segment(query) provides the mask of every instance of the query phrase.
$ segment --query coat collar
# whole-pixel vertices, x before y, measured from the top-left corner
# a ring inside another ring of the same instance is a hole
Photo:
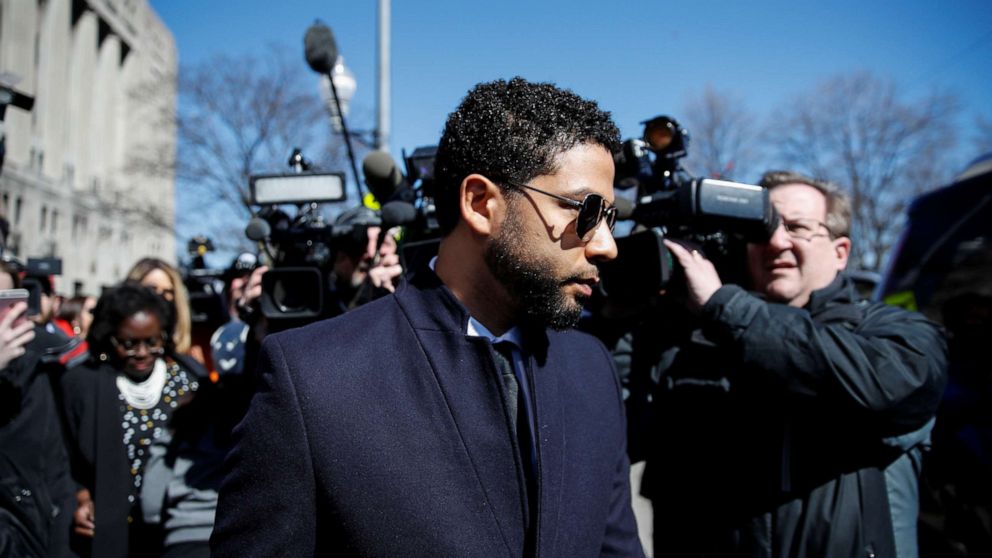
[[[844,272],[838,274],[830,284],[823,288],[812,292],[809,300],[805,308],[814,316],[833,306],[840,304],[849,304],[857,302],[859,298],[853,282]]]
[[[469,312],[441,280],[431,268],[424,266],[411,275],[408,281],[403,283],[396,293],[397,299],[404,310],[414,329],[466,334],[470,317]],[[542,367],[546,359],[549,341],[546,329],[539,326],[520,324],[522,346],[525,352],[535,357]]]

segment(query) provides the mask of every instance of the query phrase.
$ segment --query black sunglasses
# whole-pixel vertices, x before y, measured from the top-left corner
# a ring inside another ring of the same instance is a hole
[[[510,185],[515,187],[534,191],[558,200],[579,210],[576,222],[576,234],[584,242],[591,241],[601,221],[605,220],[612,234],[616,220],[617,209],[614,205],[609,205],[601,195],[593,193],[587,194],[581,202],[555,194],[527,185],[510,181],[505,181]]]

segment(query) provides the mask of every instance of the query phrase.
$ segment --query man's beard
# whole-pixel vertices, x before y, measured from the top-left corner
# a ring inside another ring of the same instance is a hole
[[[574,301],[562,291],[564,284],[579,277],[558,278],[553,275],[554,263],[545,258],[527,253],[521,237],[518,218],[511,210],[497,236],[492,239],[485,252],[485,261],[492,274],[501,283],[518,306],[516,317],[519,325],[533,325],[546,326],[556,330],[564,330],[575,326],[578,322],[585,297],[577,296]]]

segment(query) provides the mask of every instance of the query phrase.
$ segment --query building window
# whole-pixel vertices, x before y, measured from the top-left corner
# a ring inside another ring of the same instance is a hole
[[[59,213],[57,209],[53,209],[51,216],[51,232],[53,235],[57,234],[58,228],[58,223]]]
[[[16,199],[15,205],[14,220],[14,224],[16,225],[20,224],[22,211],[23,207],[23,199],[20,195]]]

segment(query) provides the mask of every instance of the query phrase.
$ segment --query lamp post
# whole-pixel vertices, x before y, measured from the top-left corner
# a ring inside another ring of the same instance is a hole
[[[377,76],[378,80],[377,111],[377,123],[374,135],[374,141],[376,149],[387,152],[389,151],[390,129],[390,32],[391,20],[391,7],[390,0],[378,0],[378,39]]]
[[[332,127],[335,133],[343,133],[342,116],[348,116],[350,102],[357,89],[357,82],[352,71],[344,65],[344,57],[339,55],[330,75],[330,80],[326,74],[321,75],[319,88],[322,100],[330,117]],[[341,109],[341,113],[338,112],[331,85],[333,80],[334,87],[337,91]]]
[[[362,180],[358,172],[353,149],[340,96],[333,77],[333,73],[340,60],[333,34],[330,28],[318,20],[308,29],[304,39],[305,56],[308,64],[313,70],[327,79],[347,150],[349,159],[360,200],[363,196]]]

